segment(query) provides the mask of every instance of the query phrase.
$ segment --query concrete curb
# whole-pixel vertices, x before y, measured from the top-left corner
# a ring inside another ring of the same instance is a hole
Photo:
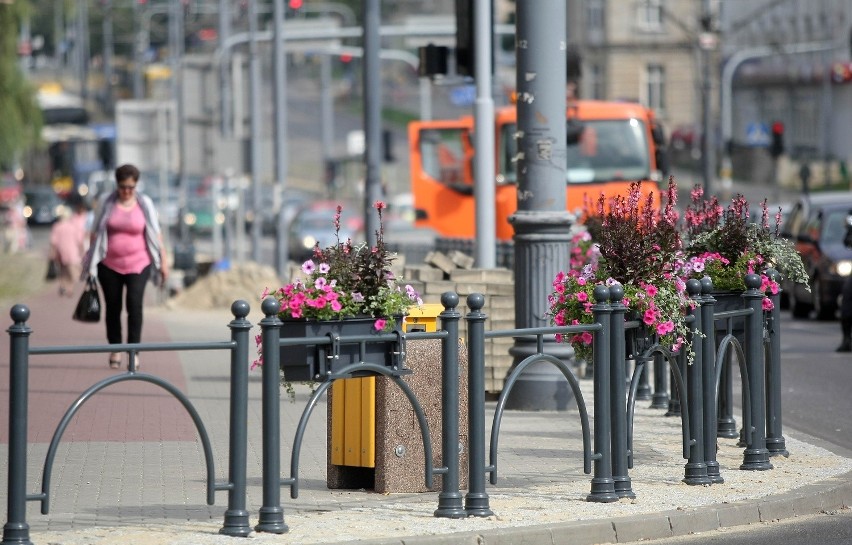
[[[567,543],[574,545],[594,545],[606,543],[630,543],[696,534],[758,523],[767,523],[830,512],[852,505],[852,472],[794,490],[757,501],[742,501],[728,504],[724,503],[687,510],[666,511],[658,513],[617,518],[520,527],[436,535],[376,539],[358,541],[362,545],[506,545],[522,543],[526,545],[557,545]],[[342,545],[351,541],[330,543],[327,545]]]

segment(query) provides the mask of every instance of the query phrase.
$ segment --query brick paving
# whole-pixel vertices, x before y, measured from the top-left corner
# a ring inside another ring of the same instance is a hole
[[[326,486],[326,403],[320,399],[309,423],[301,454],[299,498],[292,499],[286,486],[280,492],[289,533],[283,536],[252,533],[253,542],[409,544],[412,535],[419,544],[472,543],[549,543],[570,541],[579,545],[612,541],[625,542],[628,536],[654,538],[812,513],[852,502],[851,461],[800,440],[795,432],[787,432],[790,459],[772,459],[776,468],[768,472],[736,471],[743,454],[732,439],[720,443],[719,459],[726,483],[709,487],[684,486],[678,419],[661,417],[661,411],[638,406],[635,433],[636,467],[630,472],[638,499],[607,504],[586,503],[591,477],[583,474],[577,410],[506,413],[501,430],[498,484],[486,487],[496,516],[479,519],[447,520],[433,517],[439,494],[378,494],[368,490],[329,490]],[[201,443],[190,418],[171,395],[145,382],[118,383],[95,395],[78,414],[62,440],[53,469],[50,515],[40,515],[38,502],[28,502],[27,517],[33,542],[69,545],[127,543],[142,545],[233,543],[234,538],[218,535],[228,503],[227,492],[216,492],[214,506],[206,506],[206,471]],[[45,454],[55,427],[70,404],[93,382],[122,371],[108,369],[106,354],[33,357],[30,382],[28,493],[40,491]],[[227,351],[143,352],[143,371],[168,380],[186,394],[199,413],[212,443],[215,481],[228,481],[229,359]],[[188,311],[149,306],[146,312],[143,342],[224,341],[230,339],[230,311]],[[31,346],[104,343],[103,324],[91,325],[70,321],[72,301],[57,301],[52,291],[26,299],[31,311]],[[251,373],[249,383],[247,507],[252,525],[263,502],[261,475],[260,373]],[[310,392],[300,385],[293,403],[281,398],[282,477],[288,476],[293,434]],[[0,415],[8,408],[8,335],[0,337]],[[7,473],[7,425],[0,422],[0,477]],[[589,409],[592,401],[589,381],[581,381]],[[255,307],[248,319],[256,325],[260,317]],[[5,505],[6,488],[1,487],[0,505]],[[494,403],[487,406],[486,419],[493,413]]]

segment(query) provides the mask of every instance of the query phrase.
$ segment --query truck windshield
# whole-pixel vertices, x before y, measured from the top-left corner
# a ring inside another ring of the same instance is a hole
[[[643,122],[637,119],[619,119],[617,120],[591,120],[583,121],[583,130],[579,142],[568,145],[566,180],[569,184],[604,182],[618,180],[643,180],[650,179],[649,147],[646,136],[647,130]],[[517,183],[517,174],[515,158],[517,154],[517,141],[513,136],[517,129],[515,123],[503,126],[500,142],[501,148],[498,179],[502,176],[503,183]]]

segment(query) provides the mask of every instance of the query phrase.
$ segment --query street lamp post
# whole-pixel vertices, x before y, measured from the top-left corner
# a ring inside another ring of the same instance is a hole
[[[379,228],[378,214],[372,210],[372,204],[382,198],[381,175],[380,171],[381,161],[381,82],[379,61],[380,47],[380,0],[366,0],[363,5],[363,36],[364,58],[363,64],[364,98],[364,130],[366,146],[365,151],[365,164],[366,165],[364,199],[365,233],[368,244],[375,245]]]
[[[547,302],[552,280],[569,259],[571,215],[565,210],[567,153],[565,114],[565,88],[567,80],[566,51],[566,3],[561,0],[541,0],[537,2],[518,2],[517,7],[517,68],[516,85],[518,92],[517,111],[518,127],[517,134],[518,210],[509,219],[515,230],[515,324],[517,328],[540,327],[548,325]],[[550,363],[541,362],[531,366],[520,376],[507,400],[507,408],[540,410],[549,409],[566,410],[569,397],[567,381]],[[538,351],[537,337],[517,337],[510,351],[514,358],[514,367]],[[569,359],[574,353],[568,344],[556,344],[554,335],[545,338],[543,351],[563,359]]]

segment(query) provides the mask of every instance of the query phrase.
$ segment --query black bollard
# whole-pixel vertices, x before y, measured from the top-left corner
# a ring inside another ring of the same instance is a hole
[[[625,335],[624,322],[627,308],[622,301],[624,294],[622,285],[616,284],[610,287],[611,309],[612,307],[611,322],[610,351],[611,372],[610,377],[610,408],[612,440],[612,454],[613,476],[616,494],[621,498],[635,498],[628,473],[627,424],[626,395],[627,395],[625,366],[626,362]]]
[[[688,365],[686,371],[688,392],[686,401],[688,409],[690,438],[689,458],[685,468],[685,475],[683,482],[689,485],[707,485],[711,482],[708,476],[704,450],[704,414],[703,391],[703,356],[701,332],[702,332],[701,311],[692,308],[688,311],[694,320],[690,327],[690,340],[693,344],[694,356],[692,363]],[[701,283],[695,279],[689,279],[687,283],[687,294],[699,303],[703,302],[701,295]]]
[[[281,379],[279,346],[281,322],[277,315],[280,309],[278,301],[270,296],[262,302],[261,307],[264,317],[260,322],[264,364],[262,370],[262,446],[263,504],[259,511],[258,523],[255,527],[255,531],[279,534],[286,533],[289,529],[284,520],[280,497],[280,383]]]
[[[766,443],[770,456],[782,455],[786,457],[789,453],[786,448],[782,427],[781,375],[780,316],[780,300],[781,296],[780,292],[769,296],[774,305],[769,314],[768,321],[769,346],[768,355],[769,359],[766,366],[767,374],[767,432]],[[768,273],[770,277],[777,282],[780,280],[780,274],[772,268]]]
[[[667,409],[669,405],[669,396],[667,382],[668,372],[665,360],[661,354],[655,353],[653,357],[654,387],[650,408],[659,409]]]
[[[704,336],[701,340],[702,350],[702,361],[703,411],[704,457],[707,468],[707,473],[711,483],[723,483],[725,479],[721,477],[719,464],[716,458],[717,444],[718,440],[716,427],[717,421],[716,413],[717,409],[715,376],[716,346],[714,337],[715,329],[714,318],[715,300],[712,296],[712,280],[706,276],[701,281],[702,294],[703,298],[701,306],[701,328]]]
[[[7,331],[10,337],[9,424],[7,520],[3,528],[3,545],[32,545],[30,538],[29,525],[26,521],[27,432],[28,396],[28,363],[29,337],[33,330],[25,323],[31,314],[26,306],[18,304],[11,309],[10,315],[14,323]]]
[[[763,343],[763,333],[764,319],[762,307],[763,294],[759,289],[761,285],[760,275],[748,274],[745,278],[747,290],[744,294],[747,306],[754,311],[746,318],[746,354],[751,407],[751,429],[744,432],[747,444],[740,470],[767,470],[773,467],[769,460],[769,453],[766,447],[766,412],[765,403],[766,379]]]
[[[235,345],[231,353],[230,420],[228,508],[224,515],[224,524],[219,533],[234,537],[247,537],[252,531],[246,506],[247,451],[247,432],[246,428],[248,391],[249,334],[252,325],[246,318],[251,310],[247,302],[241,300],[233,302],[231,309],[234,319],[227,325],[231,330],[231,338]]]
[[[614,502],[618,500],[612,476],[610,414],[610,348],[611,322],[610,289],[600,285],[595,287],[593,294],[596,303],[592,307],[596,322],[602,324],[602,329],[593,333],[593,347],[594,431],[594,475],[591,482],[591,490],[586,500],[592,502]]]
[[[485,302],[484,297],[479,293],[467,296],[467,305],[470,310],[466,317],[467,324],[469,357],[468,374],[468,411],[469,477],[468,481],[469,489],[465,497],[465,511],[468,516],[486,517],[494,514],[489,505],[489,497],[485,488],[485,419],[484,340],[486,315],[481,310]]]
[[[459,391],[458,334],[460,314],[456,309],[459,302],[458,294],[451,292],[444,292],[440,298],[444,308],[440,315],[442,329],[448,333],[442,344],[442,456],[443,466],[442,490],[439,494],[438,507],[434,513],[434,517],[453,518],[465,518],[467,514],[463,507],[462,496],[459,490]],[[469,366],[477,365],[476,361],[469,361]],[[482,348],[478,346],[479,354],[483,353]],[[485,365],[481,361],[478,365]]]

